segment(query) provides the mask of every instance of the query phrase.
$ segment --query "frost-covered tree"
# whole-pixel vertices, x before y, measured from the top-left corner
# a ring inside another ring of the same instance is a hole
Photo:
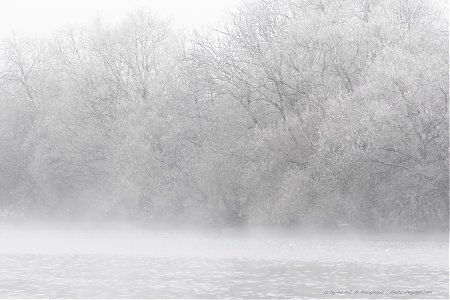
[[[63,29],[51,39],[36,40],[13,37],[1,43],[0,72],[0,178],[1,208],[13,208],[18,211],[80,216],[117,216],[155,221],[242,224],[279,224],[293,226],[332,226],[344,223],[357,227],[374,229],[399,228],[414,230],[448,226],[448,22],[438,1],[402,0],[255,0],[244,2],[238,11],[220,25],[186,33],[176,31],[166,22],[144,11],[138,11],[114,26],[98,21],[84,27]]]

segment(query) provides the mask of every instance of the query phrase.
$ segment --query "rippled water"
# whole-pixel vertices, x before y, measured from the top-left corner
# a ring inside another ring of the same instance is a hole
[[[16,243],[16,247],[0,247],[0,298],[300,298],[437,298],[448,299],[448,243],[428,242],[335,241],[279,239],[215,239],[171,237],[155,240],[145,238],[125,240],[119,248],[119,240],[107,244],[99,238],[90,240],[84,239],[84,246],[99,243],[94,247],[74,247],[80,240],[67,239],[52,251],[37,246],[19,250],[18,245],[23,247],[23,243]],[[432,292],[421,296],[405,294],[406,290]],[[388,293],[379,295],[355,294],[355,290]],[[344,296],[324,293],[339,292],[352,292]],[[401,294],[391,294],[389,290],[395,290]]]
[[[430,290],[434,293],[426,297],[448,298],[448,271],[444,268],[413,265],[403,266],[375,265],[366,265],[346,263],[323,263],[286,260],[214,259],[172,258],[158,258],[141,256],[59,255],[1,255],[0,260],[0,298],[172,298],[224,298],[229,297],[262,298],[323,297],[326,290],[386,290],[390,289],[403,290]],[[407,298],[412,296],[404,295],[400,296],[384,295],[388,298]],[[352,295],[357,299],[361,296]]]

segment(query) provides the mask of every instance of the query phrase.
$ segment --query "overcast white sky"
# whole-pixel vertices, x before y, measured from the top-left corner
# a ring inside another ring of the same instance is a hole
[[[223,18],[226,13],[232,11],[241,0],[0,0],[0,38],[13,32],[28,35],[47,35],[66,25],[86,24],[98,17],[108,22],[120,21],[129,12],[141,7],[146,7],[160,16],[170,18],[174,25],[182,27],[191,27],[201,25],[210,25]]]

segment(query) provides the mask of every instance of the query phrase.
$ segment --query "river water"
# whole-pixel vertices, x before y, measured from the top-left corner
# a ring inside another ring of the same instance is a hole
[[[432,240],[413,240],[342,238],[321,238],[293,236],[280,237],[274,236],[204,236],[200,235],[131,233],[122,232],[70,233],[61,235],[28,232],[1,233],[0,258],[0,298],[253,298],[365,298],[374,299],[435,298],[448,299],[449,288],[448,255],[448,241],[444,239]]]

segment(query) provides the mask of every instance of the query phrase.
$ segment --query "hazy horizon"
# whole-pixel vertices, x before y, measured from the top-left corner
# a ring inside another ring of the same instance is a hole
[[[0,39],[6,38],[14,34],[20,36],[45,38],[52,37],[64,28],[71,27],[76,28],[92,24],[98,21],[110,26],[118,24],[124,21],[128,15],[138,10],[146,10],[159,18],[167,20],[178,30],[189,30],[206,26],[213,26],[222,21],[230,13],[234,11],[242,0],[192,0],[188,1],[176,0],[157,1],[153,0],[117,0],[113,1],[101,0],[85,0],[71,1],[43,0],[39,1],[27,0],[19,0],[17,1],[4,1],[0,3]]]

